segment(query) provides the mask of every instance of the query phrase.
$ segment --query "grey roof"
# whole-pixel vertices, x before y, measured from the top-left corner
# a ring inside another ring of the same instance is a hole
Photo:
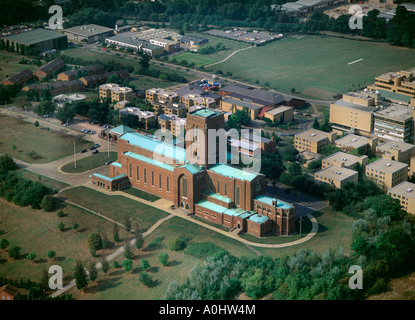
[[[27,69],[24,70],[19,72],[5,79],[4,81],[9,80],[11,82],[16,83],[20,81],[22,79],[30,75],[32,76],[33,74],[33,72]]]
[[[64,32],[80,35],[86,37],[88,37],[98,35],[103,33],[107,33],[115,30],[113,29],[102,26],[94,24],[88,24],[86,25],[82,25],[69,28],[64,30]]]
[[[52,72],[60,68],[64,65],[64,61],[60,59],[54,59],[39,69],[39,71],[44,71],[42,72],[48,73]]]
[[[351,102],[345,101],[342,99],[340,99],[333,103],[335,105],[337,105],[345,107],[357,109],[363,111],[372,112],[374,112],[378,109],[375,107],[370,107],[357,104]]]
[[[110,40],[115,41],[126,44],[127,45],[145,48],[150,50],[154,50],[155,49],[160,48],[160,46],[155,45],[149,42],[149,41],[138,39],[133,37],[129,37],[125,35],[121,34],[122,35],[117,35],[106,38],[106,40]]]
[[[225,87],[221,89],[221,91],[226,92],[228,92],[234,94],[236,93],[248,97],[262,100],[267,101],[271,103],[278,104],[284,101],[285,101],[284,96],[281,95],[276,93],[271,92],[267,90],[251,88],[247,87],[249,86],[244,86],[233,84],[230,85]]]
[[[38,29],[34,29],[29,31],[19,32],[21,33],[11,35],[3,38],[6,40],[24,44],[26,45],[30,45],[34,44],[53,39],[61,38],[67,36],[55,32],[39,28]]]
[[[193,42],[198,45],[209,42],[208,41],[208,39],[194,36],[186,36],[188,35],[184,36],[180,39],[180,42]]]
[[[231,98],[225,98],[221,100],[224,102],[229,103],[231,104],[240,106],[245,107],[251,110],[255,110],[263,108],[261,107],[263,106],[253,104],[245,101],[233,99]]]
[[[196,85],[190,85],[188,86],[183,86],[177,90],[176,91],[176,92],[180,98],[181,97],[188,94],[202,94],[204,91],[204,89]]]

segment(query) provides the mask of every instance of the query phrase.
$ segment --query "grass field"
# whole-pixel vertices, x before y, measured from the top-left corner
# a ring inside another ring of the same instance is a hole
[[[5,277],[17,279],[21,278],[35,280],[40,280],[43,269],[55,264],[60,265],[63,269],[65,282],[73,277],[73,270],[77,258],[84,262],[89,262],[91,256],[86,243],[87,235],[93,232],[105,233],[112,244],[108,249],[97,251],[97,260],[113,251],[116,247],[112,242],[112,236],[113,224],[86,211],[74,206],[68,205],[63,206],[64,217],[58,217],[55,212],[45,212],[41,210],[35,210],[29,207],[21,208],[0,198],[0,238],[5,238],[10,242],[10,246],[14,245],[22,247],[20,258],[12,261],[5,251],[0,251],[0,277]],[[37,256],[35,263],[24,259],[29,252],[34,252]],[[51,261],[46,255],[49,250],[56,251],[55,261]],[[66,225],[63,232],[59,231],[57,225],[61,221]],[[124,239],[127,235],[125,230],[120,230],[120,237]],[[71,229],[74,223],[78,223],[79,227],[77,231]]]
[[[399,70],[415,66],[415,50],[391,46],[385,43],[376,43],[359,41],[323,36],[296,36],[297,40],[282,42],[272,42],[263,46],[240,52],[225,62],[211,67],[208,71],[215,72],[219,69],[225,73],[231,72],[235,78],[253,83],[258,80],[261,85],[267,81],[273,89],[289,94],[292,87],[296,88],[296,94],[306,98],[331,99],[335,93],[358,89],[374,82],[374,77],[385,72]],[[363,61],[348,65],[349,63],[359,59]]]
[[[0,115],[0,126],[1,130],[0,145],[0,153],[8,154],[13,157],[29,163],[48,163],[74,153],[74,140],[76,143],[76,150],[79,151],[87,147],[91,142],[76,137],[51,130],[41,127],[35,127],[34,124],[11,117]],[[28,154],[33,151],[39,155],[39,158],[33,158]],[[13,146],[17,147],[13,151]]]
[[[109,196],[100,192],[84,187],[77,187],[63,191],[60,196],[91,210],[98,212],[107,217],[124,224],[125,220],[125,214],[129,214],[133,230],[136,226],[136,224],[140,224],[143,232],[144,232],[151,226],[160,219],[168,215],[166,213],[160,210],[122,196]]]
[[[31,65],[19,64],[19,61],[23,59],[23,56],[12,54],[10,53],[0,52],[0,82],[12,75],[25,69],[29,69],[29,70],[33,71],[38,69],[38,67],[34,65]]]
[[[133,187],[130,187],[130,188],[122,190],[124,192],[131,195],[153,202],[158,200],[161,199],[161,198],[157,196]]]
[[[30,171],[25,169],[19,169],[14,172],[23,178],[29,180],[36,181],[41,183],[47,187],[53,190],[60,190],[64,188],[70,186],[67,184],[59,181]]]
[[[98,153],[76,161],[76,169],[75,167],[75,163],[71,162],[61,167],[61,171],[68,173],[80,173],[88,171],[96,168],[100,166],[105,165],[105,162],[110,161],[115,161],[117,158],[117,152],[110,152],[108,157],[108,153],[103,151]]]

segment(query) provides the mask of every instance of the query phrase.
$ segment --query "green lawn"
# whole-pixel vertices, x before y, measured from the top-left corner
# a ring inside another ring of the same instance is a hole
[[[37,66],[30,64],[31,65],[23,64],[19,64],[19,61],[23,59],[23,56],[12,54],[13,53],[0,52],[0,82],[12,75],[26,69],[33,71],[37,70],[38,68]],[[27,58],[24,59],[28,60]],[[4,103],[4,100],[3,102],[0,103]]]
[[[0,126],[1,130],[0,143],[0,153],[8,154],[13,157],[29,163],[48,163],[74,153],[74,142],[76,142],[76,150],[79,151],[87,147],[91,142],[64,133],[46,129],[43,127],[35,127],[33,123],[28,122],[4,115],[0,115]],[[35,152],[38,156],[30,156],[30,152]],[[12,149],[15,145],[15,150]]]
[[[5,251],[0,251],[0,277],[5,277],[17,279],[24,278],[39,281],[44,268],[48,268],[55,263],[63,268],[65,281],[72,279],[76,259],[79,259],[85,263],[89,263],[91,255],[86,244],[87,236],[93,232],[105,233],[111,243],[108,249],[98,251],[96,259],[100,259],[115,250],[117,246],[112,243],[112,236],[113,224],[86,211],[74,206],[61,204],[65,215],[59,218],[55,212],[45,212],[41,210],[35,210],[30,207],[21,208],[0,198],[0,238],[5,238],[10,242],[10,246],[14,245],[22,247],[20,257],[15,260],[10,259]],[[24,259],[29,252],[34,252],[37,257],[34,263]],[[51,261],[46,255],[49,250],[56,251],[55,261]],[[57,225],[61,221],[66,225],[63,232],[58,230]],[[132,237],[123,230],[120,230],[120,238]],[[77,231],[72,229],[73,223],[78,223],[79,227]]]
[[[414,66],[415,56],[415,50],[391,46],[385,43],[375,43],[323,36],[309,36],[295,36],[296,40],[287,42],[277,41],[239,53],[223,63],[214,66],[207,69],[213,72],[220,68],[224,73],[230,72],[238,79],[253,83],[258,80],[261,85],[268,81],[273,89],[290,94],[293,86],[296,90],[296,94],[308,98],[331,99],[335,93],[358,89],[374,82],[374,77],[384,72],[400,70]],[[348,65],[348,63],[358,60],[363,58],[363,61]]]
[[[141,228],[143,232],[149,228],[159,220],[168,214],[160,210],[125,197],[116,195],[114,196],[110,196],[86,187],[77,187],[63,191],[60,196],[65,198],[84,207],[99,213],[107,217],[124,224],[125,220],[125,215],[129,214],[132,224],[132,228],[135,228],[137,224],[141,224]]]
[[[166,81],[155,78],[145,76],[141,76],[133,75],[130,80],[130,84],[136,86],[137,88],[144,89],[144,90],[156,87],[164,88],[176,85],[179,83]]]
[[[133,187],[130,187],[130,188],[122,190],[122,191],[126,193],[134,196],[140,198],[153,202],[158,200],[161,199],[161,198],[157,196],[141,190]]]
[[[76,161],[76,169],[75,167],[75,163],[71,162],[65,165],[61,169],[62,171],[68,173],[80,173],[88,171],[96,168],[103,165],[108,161],[115,161],[117,158],[117,152],[109,152],[109,157],[107,152],[102,151],[96,154],[91,155],[85,158]]]
[[[64,188],[69,186],[69,185],[63,182],[44,176],[25,169],[19,169],[15,171],[18,175],[25,179],[35,181],[37,181],[41,183],[47,187],[53,190],[60,190]]]

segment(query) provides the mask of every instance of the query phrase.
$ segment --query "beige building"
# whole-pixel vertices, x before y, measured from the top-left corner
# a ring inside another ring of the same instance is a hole
[[[394,141],[388,141],[376,147],[376,154],[381,157],[385,159],[394,160],[400,162],[405,163],[409,165],[411,161],[411,158],[415,156],[415,145],[407,143]]]
[[[370,150],[374,152],[378,142],[378,140],[376,137],[372,138],[369,138],[353,134],[348,134],[343,137],[338,139],[335,141],[335,145],[340,148],[345,152],[357,149],[359,153],[363,153],[368,150]]]
[[[310,129],[295,135],[294,140],[294,147],[300,152],[306,151],[317,154],[321,153],[321,149],[328,144],[333,143],[337,136],[337,132],[331,132],[329,133],[322,131],[314,129]]]
[[[330,105],[330,115],[329,120],[332,125],[333,130],[340,134],[344,132],[349,133],[354,133],[369,137],[373,130],[374,121],[373,119],[373,115],[378,109],[376,108],[378,96],[371,93],[364,92],[359,94],[353,93],[344,94],[342,99],[338,100]]]
[[[381,188],[386,191],[395,186],[405,181],[407,181],[408,177],[408,164],[403,163],[396,161],[382,158],[378,160],[367,165],[366,168],[365,175],[371,179]]]
[[[179,136],[182,134],[184,134],[184,130],[186,125],[186,120],[185,118],[181,118],[176,115],[172,114],[166,115],[168,114],[163,114],[158,117],[158,121],[160,128],[163,133],[171,131],[169,132],[174,136]]]
[[[322,160],[322,169],[329,168],[327,167],[333,166],[338,167],[342,167],[353,170],[356,170],[357,164],[360,164],[364,169],[368,162],[368,157],[366,156],[362,156],[360,157],[339,151],[327,157]]]
[[[150,111],[142,111],[141,109],[134,107],[128,107],[121,109],[119,112],[120,119],[124,116],[129,115],[136,116],[138,119],[143,125],[146,130],[150,128],[154,128],[155,126],[156,118],[154,113]]]
[[[413,121],[412,112],[409,108],[400,106],[396,104],[391,104],[391,105],[382,110],[378,110],[374,115],[374,135],[378,136],[380,141],[385,141],[390,140],[402,142],[413,142]]]
[[[373,85],[368,86],[368,90],[376,90],[381,89],[406,95],[410,96],[415,97],[415,68],[410,68],[412,69],[397,71],[399,72],[391,72],[385,73],[376,77]]]
[[[241,110],[247,109],[252,120],[254,120],[258,118],[258,114],[260,113],[263,106],[262,104],[257,104],[250,100],[242,99],[241,100],[233,98],[227,97],[225,97],[221,100],[220,105],[220,109],[225,112],[235,113],[236,111]]]
[[[329,166],[315,173],[314,178],[316,182],[326,183],[331,185],[337,189],[341,189],[347,182],[351,181],[355,184],[359,183],[358,182],[358,172],[344,167],[334,166]]]
[[[274,109],[269,110],[264,113],[264,117],[269,119],[273,122],[279,123],[283,123],[294,120],[294,109],[293,107],[285,106],[281,106]]]
[[[180,99],[178,94],[177,93],[173,91],[169,91],[161,88],[153,88],[146,90],[145,99],[150,102],[156,102],[160,100],[165,101],[169,101],[173,103],[178,103]]]
[[[216,108],[217,103],[216,100],[210,97],[205,97],[199,94],[186,94],[181,97],[181,102],[185,105],[187,110],[188,110],[193,106],[199,106],[205,108]]]
[[[407,213],[411,214],[415,214],[415,184],[408,182],[402,182],[396,186],[390,189],[389,189],[388,193],[391,197],[399,200],[402,207]]]
[[[118,84],[108,83],[99,86],[99,96],[101,101],[106,100],[104,99],[109,99],[113,102],[126,101],[132,101],[134,97],[132,88],[126,87],[120,87]]]

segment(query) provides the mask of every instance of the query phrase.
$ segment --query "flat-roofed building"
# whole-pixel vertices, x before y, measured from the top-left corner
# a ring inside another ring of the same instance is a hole
[[[141,52],[148,55],[155,57],[160,56],[164,54],[164,47],[152,44],[149,41],[137,39],[131,36],[121,35],[117,35],[115,36],[109,37],[105,39],[105,43],[116,45],[117,47],[128,48],[132,49],[135,52]]]
[[[208,39],[194,36],[186,36],[188,35],[181,37],[180,42],[181,48],[195,52],[197,52],[200,47],[205,45],[209,43]]]
[[[136,116],[138,119],[143,125],[146,130],[150,129],[155,127],[156,118],[154,113],[150,111],[142,111],[141,109],[134,107],[125,107],[119,111],[120,118],[121,120],[124,116],[129,115]]]
[[[368,90],[376,90],[381,89],[406,95],[413,97],[415,97],[415,67],[407,70],[403,70],[396,72],[388,72],[375,77],[375,83],[368,86]]]
[[[158,46],[163,47],[165,52],[174,52],[180,50],[180,42],[172,39],[173,38],[154,38],[149,40],[150,43]]]
[[[178,93],[174,91],[170,91],[165,89],[159,88],[150,88],[152,89],[147,89],[145,93],[146,100],[150,102],[156,102],[160,100],[165,101],[169,101],[173,103],[179,103],[180,98],[179,97]]]
[[[329,120],[332,125],[333,130],[340,134],[344,133],[354,133],[368,137],[372,134],[374,125],[374,114],[377,110],[376,105],[377,98],[368,94],[358,94],[351,93],[347,94],[344,94],[342,99],[330,104],[330,113]]]
[[[322,131],[314,129],[310,129],[297,134],[294,137],[294,146],[300,153],[306,151],[317,154],[321,153],[323,147],[334,142],[337,136],[337,132],[331,132],[329,133]]]
[[[358,172],[344,167],[334,166],[329,166],[315,173],[314,178],[316,182],[320,182],[329,184],[337,189],[341,189],[345,183],[352,181],[354,184],[358,184]]]
[[[47,30],[41,28],[37,28],[29,31],[26,31],[7,36],[1,37],[0,41],[4,42],[7,45],[14,48],[14,51],[24,54],[30,53],[30,51],[46,52],[52,50],[61,50],[67,48],[68,44],[67,36],[53,31]]]
[[[340,138],[335,141],[335,145],[340,148],[345,152],[353,150],[357,150],[359,154],[365,153],[365,151],[370,150],[374,152],[378,142],[378,140],[376,137],[372,138],[363,137],[358,135],[353,134],[349,134]]]
[[[183,96],[182,96],[180,101],[186,106],[186,110],[193,106],[198,106],[210,108],[216,108],[217,104],[216,100],[214,98],[210,97],[205,97],[204,95],[196,94],[187,94]]]
[[[392,196],[391,197],[399,200],[402,207],[407,213],[411,214],[415,214],[415,184],[405,181],[388,190],[388,195]]]
[[[276,144],[273,136],[270,139],[256,135],[251,131],[248,132],[244,131],[241,134],[240,140],[246,142],[248,142],[257,146],[263,151],[261,152],[271,153],[275,153],[276,151]]]
[[[94,24],[88,24],[86,25],[82,25],[69,28],[64,30],[64,34],[67,35],[68,40],[73,42],[86,43],[90,44],[96,42],[104,42],[105,38],[109,37],[114,34],[114,29]]]
[[[411,158],[415,156],[415,145],[407,143],[394,141],[388,141],[382,144],[381,144],[376,147],[376,154],[381,157],[387,159],[393,160],[405,163],[410,164]]]
[[[120,85],[112,83],[108,83],[99,86],[99,96],[101,101],[105,100],[106,99],[110,99],[111,102],[128,101],[132,101],[134,97],[132,88],[126,87],[121,87]]]
[[[380,141],[384,141],[391,140],[401,142],[413,142],[413,121],[412,112],[410,109],[394,104],[392,104],[384,109],[377,111],[374,115],[374,135],[378,136]]]
[[[250,100],[241,100],[228,97],[225,97],[221,100],[220,105],[220,109],[225,112],[229,112],[234,113],[239,110],[243,111],[241,110],[247,109],[252,120],[253,120],[257,119],[258,115],[263,107],[263,105],[258,104],[254,103]]]
[[[322,160],[322,169],[332,166],[342,167],[354,170],[356,170],[358,164],[360,164],[362,168],[365,168],[368,162],[368,157],[366,156],[362,156],[360,157],[339,151],[323,159]]]
[[[386,191],[395,186],[405,181],[407,181],[408,177],[408,164],[392,160],[382,158],[371,163],[366,166],[365,175],[371,179],[382,189]]]
[[[172,115],[176,115],[179,117],[184,117],[186,113],[186,106],[180,103],[173,103],[169,101],[160,100],[157,102],[152,102],[153,110],[154,108],[154,113],[158,116],[162,114]]]
[[[184,131],[186,124],[186,119],[173,114],[162,114],[157,118],[161,131],[164,132],[162,133],[169,132],[174,136],[179,136],[184,133]]]
[[[30,80],[33,76],[33,72],[29,70],[26,69],[26,70],[21,71],[3,80],[1,84],[6,86],[11,85],[18,85],[23,84]]]
[[[285,123],[294,119],[294,108],[287,106],[281,106],[274,109],[271,109],[267,111],[265,111],[264,116],[266,118],[270,119],[272,122],[277,123]]]

